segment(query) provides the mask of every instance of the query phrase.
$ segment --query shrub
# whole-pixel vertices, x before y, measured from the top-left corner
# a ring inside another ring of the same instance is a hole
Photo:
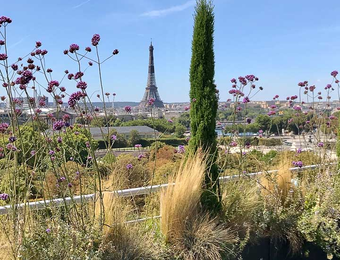
[[[185,128],[184,126],[180,124],[176,124],[175,130],[175,134],[177,138],[182,138],[186,130],[186,126]]]
[[[253,220],[253,217],[258,211],[261,207],[261,201],[258,192],[258,187],[256,184],[256,180],[242,179],[237,180],[228,182],[222,185],[222,206],[223,212],[227,226],[244,233],[246,231],[243,229],[251,228]]]
[[[20,248],[20,255],[25,259],[49,259],[53,260],[68,259],[88,259],[99,260],[99,258],[94,245],[95,235],[97,233],[92,230],[83,231],[66,223],[60,219],[56,221],[43,221],[34,225],[34,230],[31,225],[31,232],[25,236],[25,237]]]
[[[290,161],[286,156],[286,159],[282,160],[279,169],[278,173],[263,175],[260,182],[261,191],[261,195],[263,202],[263,207],[255,219],[254,227],[258,236],[270,237],[275,242],[289,242],[289,244],[293,253],[297,253],[301,248],[303,244],[303,238],[298,228],[298,220],[301,215],[303,207],[303,195],[301,191],[292,181],[295,177],[289,169],[290,167]]]
[[[150,178],[150,172],[145,165],[145,160],[139,160],[135,157],[129,154],[123,154],[118,156],[116,162],[112,166],[112,171],[105,182],[105,187],[110,190],[114,190],[112,185],[118,185],[113,182],[116,175],[120,176],[119,181],[122,183],[118,186],[121,188],[131,188],[140,187],[148,185]],[[132,165],[130,169],[128,165]]]
[[[57,139],[61,136],[62,142],[60,145],[62,152],[60,156],[61,157],[59,161],[69,161],[72,156],[73,160],[81,164],[85,164],[90,154],[89,147],[88,149],[86,143],[88,143],[93,151],[97,149],[97,142],[92,139],[89,132],[86,128],[80,126],[76,126],[72,128],[67,128],[66,131],[53,136],[55,144],[58,143]]]
[[[167,145],[161,144],[163,145],[159,146],[157,144],[157,151],[155,146],[151,146],[150,153],[150,158],[155,159],[163,159],[172,160],[174,159],[175,151],[174,147]]]
[[[305,201],[302,214],[298,221],[298,228],[306,241],[313,243],[322,248],[327,255],[328,259],[331,259],[335,256],[340,258],[340,229],[339,225],[340,203],[339,204],[340,196],[340,185],[339,176],[332,175],[327,172],[320,172],[317,176],[315,180],[305,182]]]

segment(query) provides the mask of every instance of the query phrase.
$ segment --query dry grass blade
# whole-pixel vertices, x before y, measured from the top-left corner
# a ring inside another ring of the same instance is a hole
[[[291,162],[287,154],[281,160],[278,168],[278,172],[271,175],[268,175],[262,178],[260,182],[261,182],[262,188],[263,186],[262,193],[263,195],[274,194],[281,200],[282,204],[284,204],[286,200],[287,196],[292,188],[292,182],[293,174],[290,169]]]
[[[161,200],[161,230],[167,242],[172,245],[175,257],[186,260],[204,259],[209,260],[220,260],[224,254],[230,254],[231,250],[228,249],[228,245],[236,242],[234,233],[222,225],[215,219],[212,220],[208,215],[202,214],[200,204],[200,200],[202,192],[202,185],[205,174],[206,164],[204,155],[197,153],[194,157],[190,158],[183,162],[175,179],[170,179],[170,182],[175,182],[175,185],[168,187],[168,189],[162,191]]]
[[[206,167],[206,165],[202,155],[198,154],[197,155],[189,159],[181,165],[177,175],[175,178],[170,178],[169,183],[176,183],[176,185],[167,187],[167,190],[163,190],[161,196],[161,229],[167,242],[175,240],[182,235],[185,229],[185,222],[196,216],[198,212],[201,194],[202,192],[202,184]]]

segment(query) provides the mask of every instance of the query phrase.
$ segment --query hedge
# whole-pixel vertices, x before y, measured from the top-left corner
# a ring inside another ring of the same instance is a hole
[[[258,145],[261,146],[261,145],[264,146],[273,146],[282,145],[282,141],[281,139],[271,138],[260,138],[259,141]]]
[[[185,138],[162,138],[156,140],[164,143],[168,145],[174,146],[185,145],[187,144],[187,142]],[[151,146],[152,143],[156,141],[155,139],[140,139],[138,143],[140,144],[144,147]],[[104,140],[99,140],[98,143],[98,149],[106,149],[106,143],[108,143]],[[126,145],[122,145],[118,143],[113,144],[113,148],[122,148],[126,147]]]
[[[250,144],[256,146],[273,146],[282,145],[282,141],[281,139],[271,138],[267,138],[249,137],[240,137],[236,139],[239,145],[243,145]],[[230,137],[222,137],[218,139],[218,144],[221,145],[229,145],[233,139]]]

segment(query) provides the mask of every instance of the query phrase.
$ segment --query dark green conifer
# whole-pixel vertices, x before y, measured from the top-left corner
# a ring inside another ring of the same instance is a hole
[[[191,107],[190,105],[191,135],[189,146],[190,152],[194,154],[200,147],[209,154],[207,159],[208,165],[205,180],[205,191],[202,196],[202,204],[208,209],[215,210],[220,208],[219,195],[218,169],[215,163],[217,154],[217,145],[215,128],[216,126],[216,117],[218,105],[218,95],[214,81],[214,68],[215,66],[213,45],[214,23],[214,15],[212,1],[202,0],[197,0],[194,19],[194,28],[192,44],[192,54],[190,70],[190,82],[191,86],[190,91]]]

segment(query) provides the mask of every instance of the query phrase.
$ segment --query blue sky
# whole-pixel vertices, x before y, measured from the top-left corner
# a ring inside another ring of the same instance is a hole
[[[147,79],[148,47],[152,37],[155,50],[156,79],[161,98],[166,102],[188,101],[189,86],[189,73],[194,7],[195,1],[185,0],[64,0],[48,1],[44,0],[28,1],[21,0],[11,1],[0,0],[1,14],[12,18],[13,22],[9,28],[10,58],[14,59],[30,51],[36,40],[42,41],[43,45],[49,52],[46,65],[54,70],[53,75],[58,80],[65,69],[75,73],[77,66],[61,53],[72,43],[78,43],[82,49],[90,45],[92,35],[96,33],[101,34],[100,50],[102,58],[109,55],[113,49],[119,49],[120,53],[104,65],[104,77],[105,91],[117,94],[117,101],[140,101],[143,95]],[[254,74],[260,78],[259,84],[266,90],[255,98],[261,100],[269,100],[277,93],[282,98],[298,93],[297,82],[306,80],[320,88],[331,82],[330,71],[340,70],[340,6],[338,0],[287,0],[283,1],[269,0],[215,0],[215,80],[220,92],[221,101],[229,99],[230,79],[241,75]],[[99,88],[99,81],[96,72],[96,67],[92,67],[86,74],[86,80],[89,84],[88,93],[90,94]],[[66,81],[64,85],[70,92],[76,89],[73,83]]]

